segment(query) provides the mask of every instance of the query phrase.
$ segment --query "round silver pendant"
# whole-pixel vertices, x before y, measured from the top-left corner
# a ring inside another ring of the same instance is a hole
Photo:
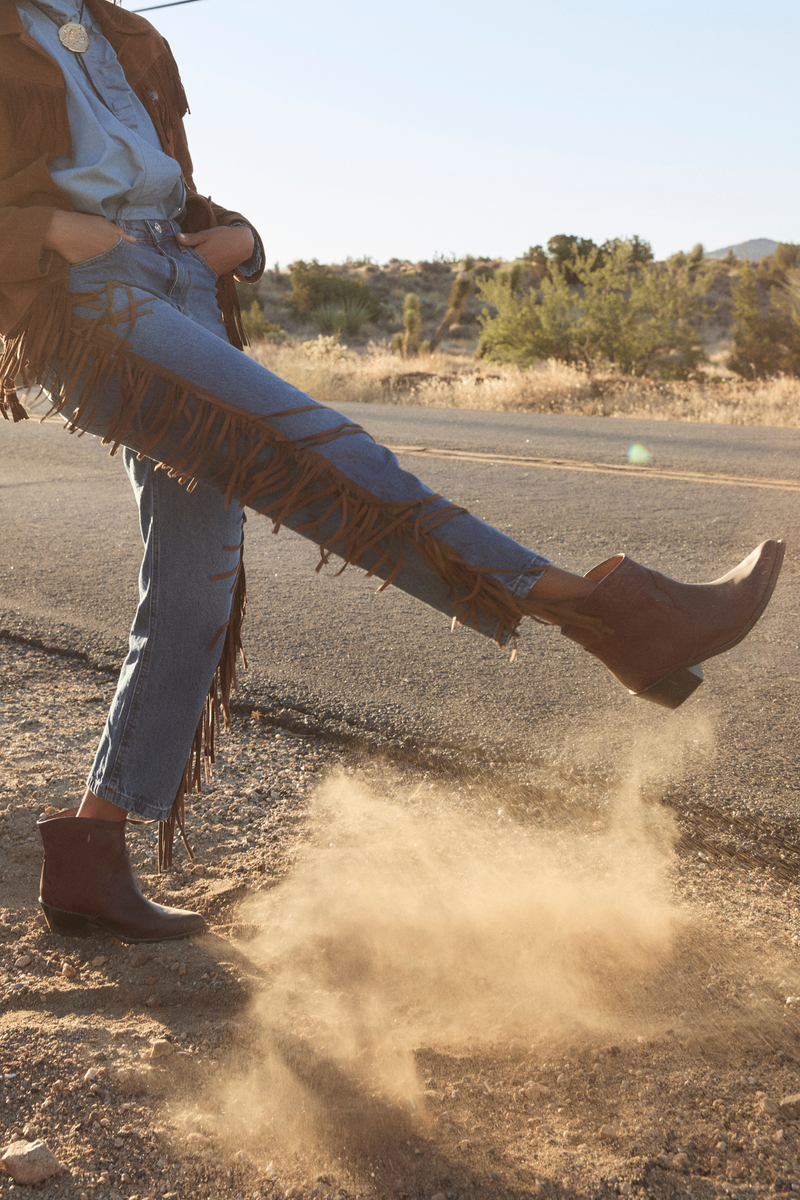
[[[89,37],[85,28],[80,23],[70,22],[59,28],[58,33],[59,39],[62,45],[73,53],[85,53],[89,45]]]

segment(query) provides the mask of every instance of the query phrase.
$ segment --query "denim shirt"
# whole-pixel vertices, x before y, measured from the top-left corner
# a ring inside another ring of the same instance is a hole
[[[81,22],[89,35],[89,47],[82,57],[95,85],[110,108],[100,102],[77,61],[80,56],[60,45],[58,28],[68,21],[78,22],[80,6],[68,0],[37,0],[48,16],[28,0],[18,0],[17,6],[22,22],[30,34],[61,68],[66,83],[68,115],[72,140],[72,153],[47,164],[53,178],[80,212],[103,216],[106,220],[176,218],[184,204],[184,188],[178,163],[163,152],[153,123],[128,83],[113,50],[86,9]]]
[[[110,221],[179,218],[185,202],[185,190],[178,162],[163,152],[154,124],[127,81],[113,49],[86,8],[80,21],[89,35],[89,47],[81,57],[67,49],[59,41],[58,30],[65,22],[79,22],[80,5],[68,0],[38,0],[39,8],[28,0],[16,0],[17,10],[27,31],[61,68],[66,84],[66,98],[73,153],[53,160],[47,166],[55,182],[69,197],[78,212],[101,216]],[[250,260],[239,268],[244,275],[252,275],[261,267],[261,256],[258,247]],[[103,105],[77,61],[82,57],[95,86],[105,101]]]

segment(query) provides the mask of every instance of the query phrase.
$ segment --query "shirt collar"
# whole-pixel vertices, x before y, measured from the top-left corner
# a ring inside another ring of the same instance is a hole
[[[78,21],[80,13],[80,0],[76,3],[72,0],[38,0],[33,7],[41,9],[52,19],[61,23]],[[84,19],[87,14],[84,9]]]

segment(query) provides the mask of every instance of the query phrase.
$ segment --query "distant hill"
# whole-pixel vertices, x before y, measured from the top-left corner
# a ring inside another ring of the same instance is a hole
[[[750,239],[745,242],[712,251],[706,252],[706,257],[716,259],[724,259],[731,250],[736,258],[748,260],[754,262],[773,254],[777,248],[779,242],[766,238]]]

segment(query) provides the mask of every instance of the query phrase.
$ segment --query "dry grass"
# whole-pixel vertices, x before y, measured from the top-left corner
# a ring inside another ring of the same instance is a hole
[[[401,360],[384,345],[372,342],[363,352],[352,351],[332,338],[319,338],[312,342],[258,343],[249,351],[259,362],[319,400],[332,405],[349,401],[504,411],[532,411],[597,416],[618,416],[742,425],[800,426],[800,380],[784,377],[764,381],[748,382],[732,378],[688,383],[660,383],[608,374],[591,377],[576,369],[552,361],[524,372],[515,367],[475,361],[465,354],[437,353],[409,361]]]

